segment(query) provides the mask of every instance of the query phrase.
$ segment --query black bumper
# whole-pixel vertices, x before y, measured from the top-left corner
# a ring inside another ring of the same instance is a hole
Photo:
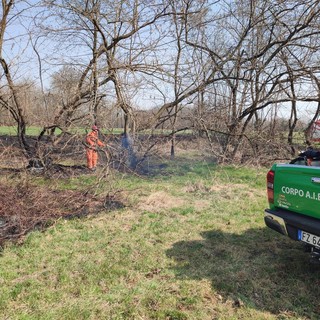
[[[315,235],[320,236],[320,219],[315,219],[315,218],[293,212],[281,209],[275,210],[266,209],[265,212],[265,218],[264,216],[265,223],[268,227],[276,231],[289,237],[294,240],[298,240],[298,230],[302,230]]]

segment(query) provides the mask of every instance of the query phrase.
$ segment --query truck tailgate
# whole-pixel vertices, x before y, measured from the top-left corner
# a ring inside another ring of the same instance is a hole
[[[299,165],[285,164],[277,164],[275,172],[274,195],[274,207],[282,208],[314,217],[320,219],[320,168],[316,167]]]

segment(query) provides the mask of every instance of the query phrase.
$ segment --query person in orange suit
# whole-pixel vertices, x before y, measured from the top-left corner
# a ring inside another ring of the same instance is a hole
[[[98,159],[98,147],[102,147],[106,145],[103,142],[99,140],[98,135],[99,130],[97,126],[95,125],[93,126],[92,127],[92,131],[87,134],[86,139],[86,149],[87,165],[88,169],[93,170],[95,170],[97,165]]]

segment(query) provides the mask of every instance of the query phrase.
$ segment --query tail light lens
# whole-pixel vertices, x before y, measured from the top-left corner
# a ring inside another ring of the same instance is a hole
[[[268,199],[269,203],[274,203],[274,175],[275,175],[274,171],[270,170],[267,174],[267,191]]]

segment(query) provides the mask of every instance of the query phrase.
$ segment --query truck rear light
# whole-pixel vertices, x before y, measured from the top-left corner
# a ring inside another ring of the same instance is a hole
[[[267,174],[267,188],[268,202],[270,203],[274,203],[274,175],[275,175],[274,171],[270,170]]]

